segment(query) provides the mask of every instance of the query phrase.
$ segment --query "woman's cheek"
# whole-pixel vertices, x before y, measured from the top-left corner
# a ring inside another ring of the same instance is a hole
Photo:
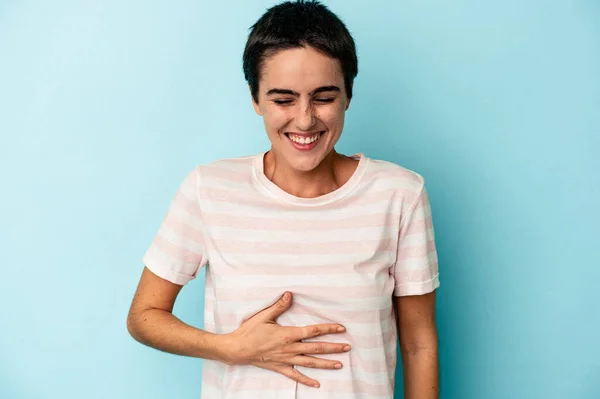
[[[324,113],[321,119],[326,122],[329,128],[334,128],[343,122],[344,118],[342,117],[344,116],[343,112],[340,112],[339,109],[335,108],[335,109],[328,110],[327,113]]]
[[[270,135],[277,135],[282,126],[281,125],[280,119],[281,119],[278,115],[272,112],[267,113],[269,114],[264,114],[264,121],[267,132]]]

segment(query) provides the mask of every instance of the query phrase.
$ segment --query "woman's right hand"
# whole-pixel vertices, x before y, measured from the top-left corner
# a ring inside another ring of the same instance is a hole
[[[296,370],[293,366],[298,366],[323,369],[338,369],[342,367],[341,362],[309,356],[315,354],[327,354],[347,352],[352,348],[347,344],[319,342],[309,343],[301,342],[301,340],[329,334],[345,332],[345,328],[338,324],[320,324],[301,327],[295,327],[281,326],[276,323],[278,317],[290,308],[292,301],[292,293],[286,292],[276,303],[258,313],[246,321],[235,331],[225,336],[229,352],[226,360],[228,364],[237,365],[252,365],[277,372],[291,379],[308,386],[319,387],[319,382],[310,378]]]

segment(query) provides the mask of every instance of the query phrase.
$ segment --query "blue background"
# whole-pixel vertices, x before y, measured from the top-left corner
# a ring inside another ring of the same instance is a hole
[[[433,207],[442,281],[438,296],[442,399],[600,398],[600,293],[600,215],[600,3],[596,1],[467,0],[359,1],[338,0],[325,2],[346,21],[357,42],[361,67],[339,150],[397,162],[425,176]],[[241,55],[249,28],[272,1],[63,1],[5,1],[0,2],[0,213],[0,304],[0,398],[199,398],[201,361],[165,354],[140,345],[128,336],[124,320],[142,268],[141,257],[157,230],[177,186],[194,165],[221,158],[252,154],[269,148],[261,119],[254,114],[241,69]],[[193,325],[202,326],[203,279],[196,280],[183,289],[174,313]]]

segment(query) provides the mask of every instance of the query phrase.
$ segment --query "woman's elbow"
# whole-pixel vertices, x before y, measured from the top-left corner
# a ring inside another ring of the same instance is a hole
[[[141,338],[140,318],[138,313],[135,312],[133,308],[129,312],[126,321],[127,330],[131,337],[135,339],[136,341],[140,342]]]

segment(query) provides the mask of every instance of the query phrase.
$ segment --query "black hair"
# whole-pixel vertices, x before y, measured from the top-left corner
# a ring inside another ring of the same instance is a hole
[[[343,22],[324,5],[317,1],[299,1],[287,1],[274,6],[267,10],[252,27],[246,44],[243,56],[243,71],[254,101],[258,103],[258,93],[261,70],[267,58],[282,50],[304,47],[310,47],[340,62],[347,96],[351,99],[353,82],[358,72],[358,62],[354,40]]]

